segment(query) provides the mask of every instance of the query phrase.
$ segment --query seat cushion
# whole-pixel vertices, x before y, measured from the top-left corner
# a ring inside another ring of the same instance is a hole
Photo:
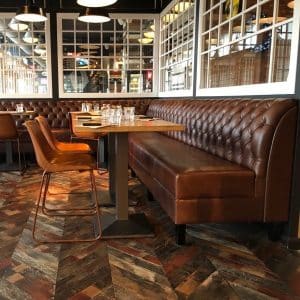
[[[245,198],[254,197],[254,183],[255,175],[253,171],[230,162],[191,146],[190,146],[158,133],[131,133],[129,136],[129,147],[130,155],[135,158],[151,177],[155,179],[177,199],[210,198],[227,198],[225,197],[237,198],[241,197]]]

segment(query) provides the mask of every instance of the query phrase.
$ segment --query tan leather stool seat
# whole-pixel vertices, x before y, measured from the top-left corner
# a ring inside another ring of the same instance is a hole
[[[35,118],[39,124],[41,129],[49,144],[54,150],[57,150],[61,152],[70,152],[87,153],[91,153],[91,149],[89,145],[85,143],[67,143],[58,141],[53,134],[46,118],[42,116],[39,116]]]

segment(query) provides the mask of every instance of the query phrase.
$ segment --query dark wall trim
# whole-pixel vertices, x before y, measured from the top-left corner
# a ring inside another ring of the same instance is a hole
[[[172,0],[149,0],[145,1],[137,0],[119,0],[113,5],[108,8],[109,12],[118,13],[160,13],[164,7],[166,7]],[[45,8],[47,12],[79,12],[85,8],[76,3],[76,0],[35,0],[36,4]],[[17,8],[21,6],[26,4],[28,0],[0,0],[0,12],[15,12]]]
[[[287,244],[289,248],[300,250],[300,234],[299,230],[300,224],[299,226],[300,218],[300,183],[299,185],[300,179],[300,59],[299,54],[300,56],[300,44],[298,50],[298,56],[297,58],[298,62],[295,62],[297,66],[296,85],[296,91],[295,98],[298,99],[298,118],[297,131],[295,151],[294,162],[294,170],[292,187],[292,191],[290,207],[290,218],[288,229],[288,239]]]
[[[50,27],[51,51],[51,55],[52,83],[52,98],[54,99],[58,99],[59,97],[59,89],[58,68],[58,52],[57,47],[58,49],[57,40],[57,21],[56,14],[50,14]]]
[[[194,46],[194,69],[193,76],[194,80],[193,89],[193,94],[194,98],[196,96],[197,86],[197,80],[198,66],[199,68],[198,61],[198,44],[199,28],[199,24],[200,6],[200,1],[196,1],[195,4],[196,5],[195,12],[195,32],[194,37],[195,35]]]

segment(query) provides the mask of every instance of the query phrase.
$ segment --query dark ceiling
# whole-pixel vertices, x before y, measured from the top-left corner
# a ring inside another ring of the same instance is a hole
[[[111,12],[116,12],[149,13],[158,13],[172,1],[170,0],[119,0],[113,5],[106,8]],[[76,0],[33,0],[35,3],[40,5],[46,8],[47,12],[77,12],[84,8],[76,4]],[[0,11],[5,12],[15,11],[18,6],[24,5],[28,1],[32,1],[32,0],[0,0]]]

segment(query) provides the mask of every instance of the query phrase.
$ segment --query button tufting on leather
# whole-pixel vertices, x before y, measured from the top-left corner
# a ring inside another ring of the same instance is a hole
[[[250,168],[258,172],[256,169],[262,169],[262,163],[256,163],[256,160],[266,160],[266,153],[264,147],[271,141],[262,141],[254,137],[257,130],[268,131],[272,132],[276,129],[271,126],[277,124],[280,113],[277,111],[284,111],[275,99],[259,100],[240,99],[200,100],[184,100],[184,105],[181,100],[171,99],[169,100],[153,100],[151,103],[147,112],[148,115],[183,124],[186,126],[185,132],[176,133],[163,133],[190,145],[199,148]]]

